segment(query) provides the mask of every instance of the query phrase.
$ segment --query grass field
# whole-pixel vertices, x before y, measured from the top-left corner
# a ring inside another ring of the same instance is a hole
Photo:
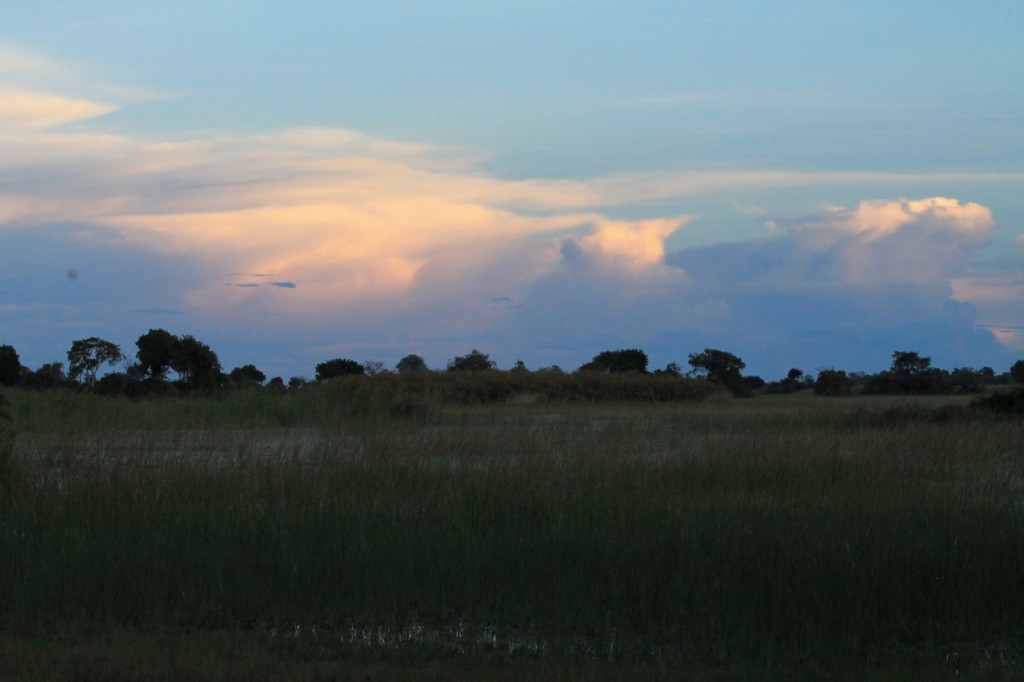
[[[1024,422],[947,407],[957,398],[824,399],[803,395],[645,404],[506,404],[483,407],[439,406],[404,417],[387,410],[359,409],[320,386],[294,396],[252,392],[219,397],[133,402],[70,392],[7,391],[14,435],[0,461],[0,669],[11,679],[249,679],[653,678],[1016,679],[1024,665]]]

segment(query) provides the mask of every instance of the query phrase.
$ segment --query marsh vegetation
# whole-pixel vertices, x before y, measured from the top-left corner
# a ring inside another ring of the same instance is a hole
[[[12,430],[0,477],[0,661],[24,677],[60,679],[73,646],[92,647],[103,632],[101,666],[120,660],[125,678],[194,676],[327,678],[358,673],[373,678],[498,674],[507,678],[570,675],[604,677],[704,675],[707,679],[832,674],[842,677],[1012,679],[1024,663],[1024,421],[968,408],[962,397],[871,397],[828,400],[800,395],[657,403],[518,402],[481,406],[441,403],[410,411],[360,398],[359,406],[328,383],[285,396],[258,391],[182,399],[128,401],[72,391],[6,391]],[[38,650],[54,652],[41,665]]]

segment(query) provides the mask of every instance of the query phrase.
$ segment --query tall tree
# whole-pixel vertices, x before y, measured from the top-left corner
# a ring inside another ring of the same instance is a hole
[[[136,355],[140,369],[146,378],[161,380],[165,378],[168,371],[172,366],[175,358],[179,351],[181,342],[178,337],[162,329],[150,329],[147,333],[139,337],[136,343],[138,350]]]
[[[19,382],[21,367],[19,357],[14,347],[10,345],[2,345],[0,348],[0,385],[12,386]]]
[[[750,395],[750,388],[743,379],[742,374],[745,364],[739,357],[731,353],[716,349],[706,349],[701,353],[690,353],[688,360],[695,373],[706,376],[708,380],[718,383],[726,387],[736,396],[745,396]]]
[[[123,355],[119,346],[111,342],[95,337],[74,341],[67,354],[69,365],[69,376],[76,381],[84,375],[87,384],[92,387],[95,383],[96,376],[100,367],[106,364],[114,364],[124,359]]]
[[[1017,360],[1011,367],[1009,373],[1013,382],[1020,384],[1024,384],[1024,360]]]
[[[199,341],[190,335],[184,335],[181,339],[172,364],[172,369],[178,374],[180,379],[191,388],[212,388],[220,384],[221,365],[216,353],[206,344]]]

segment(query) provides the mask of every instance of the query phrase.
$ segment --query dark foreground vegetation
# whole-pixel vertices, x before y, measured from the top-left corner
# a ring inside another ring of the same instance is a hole
[[[133,400],[70,389],[5,389],[0,456],[0,670],[4,679],[640,679],[1015,679],[1024,665],[1024,421],[1012,411],[957,396],[816,399],[809,392],[737,401],[692,379],[693,399],[639,403],[541,400],[536,386],[513,392],[499,404],[475,404],[466,391],[497,391],[513,372],[458,379],[420,391],[355,376],[278,393],[262,389]],[[591,374],[595,381],[640,380]]]

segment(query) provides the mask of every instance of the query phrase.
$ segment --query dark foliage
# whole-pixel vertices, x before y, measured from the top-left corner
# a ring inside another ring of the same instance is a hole
[[[939,394],[949,392],[950,389],[946,373],[931,366],[931,357],[921,357],[917,352],[903,351],[894,351],[890,370],[866,378],[863,389],[864,394]]]
[[[998,415],[1018,417],[1024,416],[1024,389],[1019,388],[1012,390],[1005,390],[994,392],[987,396],[976,400],[971,406],[977,409],[987,410]]]
[[[0,385],[12,386],[19,382],[21,371],[20,359],[14,347],[9,345],[2,345],[0,348]]]
[[[814,382],[813,386],[815,394],[830,397],[839,397],[851,395],[854,383],[852,378],[845,371],[828,368],[820,370],[816,380]]]
[[[206,344],[199,341],[190,335],[184,335],[181,339],[176,353],[172,362],[172,367],[186,387],[194,389],[198,388],[209,389],[215,388],[222,383],[221,378],[222,374],[220,362],[215,352]]]
[[[232,370],[229,375],[234,382],[236,386],[241,387],[256,385],[261,385],[266,379],[266,375],[252,364],[248,364],[241,367],[237,367]]]
[[[1017,360],[1011,367],[1009,372],[1010,376],[1014,383],[1024,384],[1024,359],[1020,360]]]
[[[146,378],[162,380],[173,365],[175,358],[180,351],[181,342],[179,338],[162,329],[150,329],[147,333],[139,337],[136,342],[138,366]]]
[[[27,373],[22,381],[23,385],[30,388],[43,389],[50,389],[62,386],[68,383],[68,379],[64,371],[63,363],[59,362],[55,362],[42,365],[36,371]]]
[[[67,354],[70,378],[76,381],[83,376],[89,387],[95,384],[97,372],[101,366],[118,362],[125,358],[117,344],[95,337],[74,341]]]
[[[365,372],[363,365],[353,360],[349,359],[339,358],[319,363],[316,367],[316,381],[322,381],[337,377],[353,375],[364,376]]]
[[[428,368],[424,358],[416,354],[411,354],[402,358],[396,365],[396,370],[400,373],[419,371],[426,371]]]
[[[448,371],[461,371],[476,372],[494,370],[497,366],[495,362],[490,359],[489,355],[485,354],[478,350],[474,349],[471,352],[463,356],[457,356],[449,361],[447,365]]]
[[[742,372],[746,365],[738,356],[725,351],[714,349],[706,349],[701,353],[693,353],[689,355],[689,364],[693,367],[696,374],[705,376],[708,380],[726,387],[735,397],[748,397],[752,395],[750,385],[743,379]]]
[[[587,371],[607,373],[646,373],[649,360],[647,355],[643,350],[635,349],[624,349],[601,352],[588,363],[580,367],[580,371]]]

